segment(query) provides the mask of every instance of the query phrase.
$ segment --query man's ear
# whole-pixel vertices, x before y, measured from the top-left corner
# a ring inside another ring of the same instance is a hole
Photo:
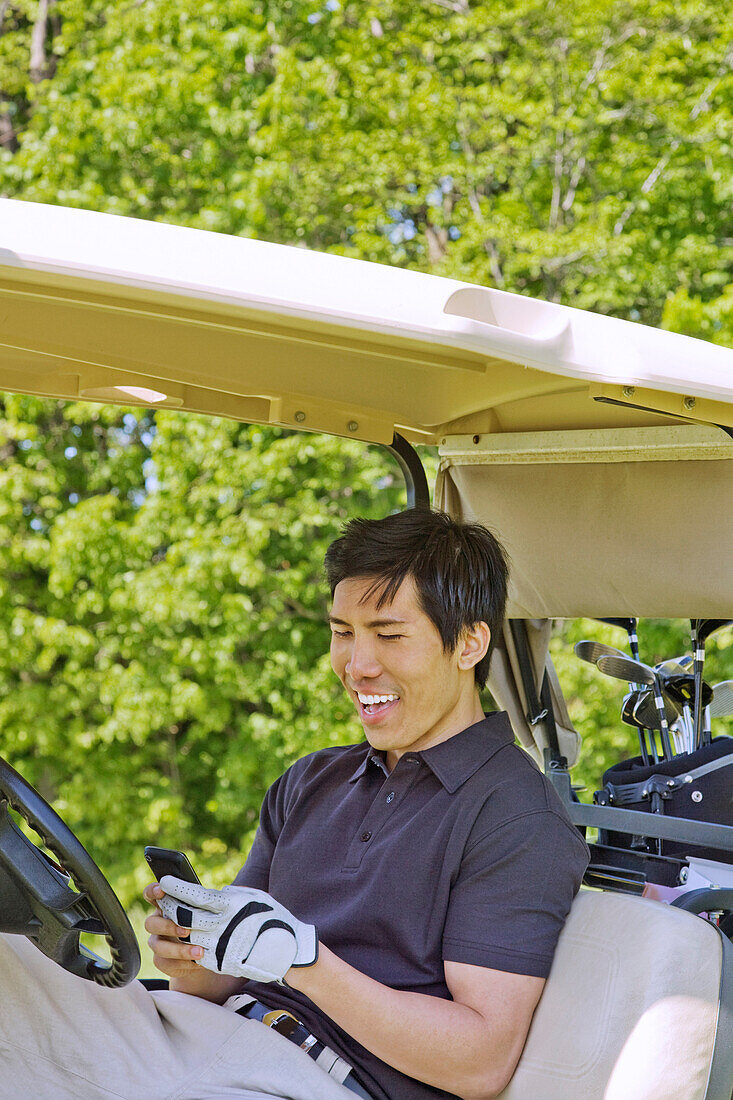
[[[487,653],[491,638],[490,630],[486,622],[480,621],[464,632],[458,644],[458,667],[467,671],[475,667]]]

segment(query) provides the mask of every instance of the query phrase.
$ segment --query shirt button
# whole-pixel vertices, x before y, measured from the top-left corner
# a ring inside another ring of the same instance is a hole
[[[366,831],[362,833],[360,838],[362,842],[367,842],[371,839],[372,835],[372,831]]]
[[[394,799],[395,795],[394,791],[392,791],[387,795],[386,800],[387,803],[391,803]]]

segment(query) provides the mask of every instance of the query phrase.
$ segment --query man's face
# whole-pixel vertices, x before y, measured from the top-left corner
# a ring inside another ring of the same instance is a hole
[[[376,608],[377,595],[363,598],[374,582],[371,578],[350,578],[337,584],[331,614],[331,665],[355,704],[368,741],[375,749],[386,750],[390,769],[405,751],[425,749],[452,736],[483,717],[474,677],[472,658],[467,659],[462,641],[453,653],[445,653],[439,632],[420,606],[414,583],[409,576],[402,584],[391,604]]]

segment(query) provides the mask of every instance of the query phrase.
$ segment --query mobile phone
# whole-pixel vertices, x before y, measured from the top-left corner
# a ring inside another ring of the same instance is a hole
[[[200,881],[190,862],[184,853],[177,850],[152,846],[146,846],[144,850],[145,858],[158,882],[164,875],[171,875],[188,882],[200,884]]]

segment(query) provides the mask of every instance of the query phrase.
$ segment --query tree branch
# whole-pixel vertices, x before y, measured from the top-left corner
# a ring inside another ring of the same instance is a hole
[[[447,246],[448,234],[446,229],[434,226],[430,222],[425,221],[425,233],[428,245],[428,254],[431,265],[436,265],[441,261],[445,254]]]
[[[585,169],[586,161],[585,157],[582,153],[576,162],[568,185],[568,189],[561,205],[562,210],[566,212],[570,211],[574,202],[577,187]]]
[[[564,129],[556,133],[556,145],[554,157],[553,185],[549,221],[549,229],[556,229],[559,216],[561,187],[564,171],[564,147],[565,133]]]
[[[284,601],[286,608],[292,610],[300,617],[313,621],[324,623],[325,621],[323,613],[312,610],[306,607],[294,597],[286,597]]]
[[[580,249],[566,255],[549,259],[541,262],[541,270],[547,273],[554,273],[560,268],[574,264],[580,259],[587,254],[587,249]]]
[[[500,263],[499,256],[495,240],[487,237],[483,242],[483,246],[486,253],[489,258],[490,268],[494,281],[498,287],[502,287],[506,284]]]
[[[457,14],[467,14],[469,10],[468,0],[432,0],[436,5],[448,10],[452,11]]]

